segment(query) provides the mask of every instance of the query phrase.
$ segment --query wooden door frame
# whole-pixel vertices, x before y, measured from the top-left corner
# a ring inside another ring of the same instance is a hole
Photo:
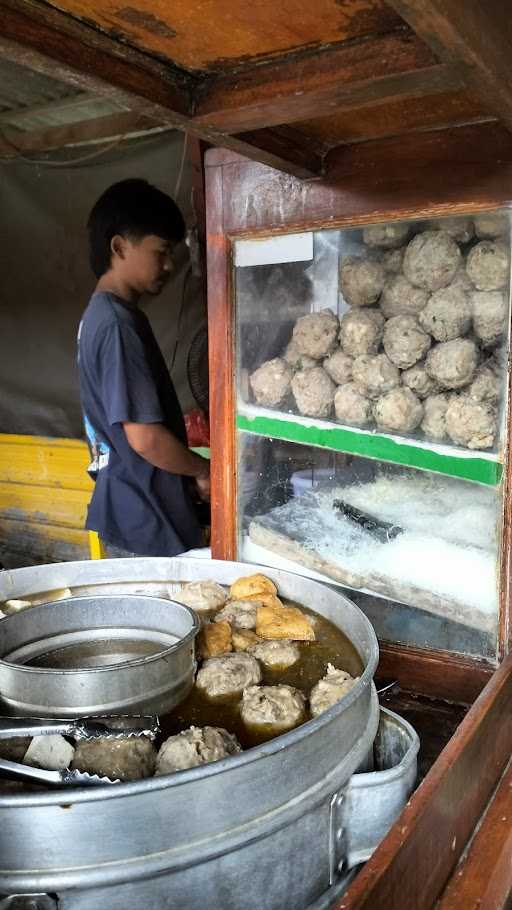
[[[330,156],[328,176],[322,180],[301,181],[223,149],[210,149],[205,158],[206,174],[212,471],[212,555],[216,558],[235,560],[237,551],[236,452],[235,410],[235,325],[232,290],[232,245],[237,238],[264,236],[301,230],[355,226],[384,221],[469,214],[512,203],[512,137],[497,124],[489,124],[369,143],[337,150]],[[467,657],[390,645],[381,646],[386,666],[433,695],[471,703],[492,673],[495,664]],[[510,649],[510,604],[512,529],[512,483],[510,462],[507,457],[504,475],[504,509],[501,566],[500,618],[498,660]],[[432,670],[442,664],[445,672],[433,678]]]

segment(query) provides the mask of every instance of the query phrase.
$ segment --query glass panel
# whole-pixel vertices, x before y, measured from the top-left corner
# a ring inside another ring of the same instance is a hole
[[[272,249],[278,240],[236,242],[235,261],[254,262],[254,246],[262,264],[235,268],[238,344],[239,427],[299,441],[313,443],[492,483],[499,479],[499,469],[494,467],[503,437],[510,288],[510,235],[508,210],[480,216],[438,219],[434,222],[399,223],[296,235],[296,261],[263,264],[277,255],[294,256],[293,234],[287,237],[286,253]],[[477,464],[465,464],[467,453],[477,453]],[[304,237],[312,237],[310,260]],[[445,466],[448,458],[459,459],[460,465]],[[394,443],[407,438],[407,447]]]
[[[239,432],[239,558],[245,561],[273,565],[353,589],[351,596],[368,615],[381,639],[489,657],[495,657],[498,611],[499,544],[501,529],[501,489],[428,472]]]
[[[357,601],[369,613],[383,639],[488,656],[495,654],[498,607],[498,526],[505,433],[510,310],[510,216],[507,209],[478,215],[305,233],[234,243],[237,344],[237,425],[239,433],[239,512],[240,558],[264,562],[260,547],[290,563],[359,590]],[[381,541],[382,521],[398,525],[397,536]],[[267,544],[276,533],[277,548]]]

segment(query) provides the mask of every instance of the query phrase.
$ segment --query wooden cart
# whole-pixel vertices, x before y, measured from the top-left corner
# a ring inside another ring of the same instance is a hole
[[[313,5],[303,0],[264,0],[252,6],[224,0],[212,5],[134,0],[131,5],[75,0],[3,0],[0,16],[0,52],[2,60],[66,82],[74,90],[107,99],[117,112],[82,124],[3,136],[2,155],[33,155],[77,141],[111,139],[144,125],[177,128],[221,150],[208,153],[207,190],[213,476],[213,554],[234,559],[236,551],[236,488],[234,350],[231,252],[234,239],[322,228],[482,211],[509,204],[512,196],[512,101],[510,61],[511,19],[507,4],[498,0],[322,0]],[[434,751],[439,752],[450,731],[456,730],[391,832],[340,903],[340,910],[428,910],[439,900],[441,907],[488,910],[510,906],[512,887],[509,757],[512,751],[512,659],[510,653],[510,467],[505,456],[503,481],[505,510],[501,550],[500,627],[496,659],[487,661],[385,642],[381,649],[381,676],[397,676],[417,714],[429,715],[440,731]]]
[[[300,232],[407,219],[476,213],[509,203],[512,149],[497,128],[468,128],[439,135],[403,138],[343,150],[331,155],[329,172],[324,180],[303,182],[226,151],[209,151],[206,162],[213,475],[213,556],[229,559],[240,558],[237,469],[242,465],[237,455],[237,430],[247,425],[237,404],[237,311],[232,258],[238,239],[263,239]],[[508,655],[510,619],[510,470],[507,444],[499,456],[504,468],[505,512],[501,545],[499,638],[496,661],[477,659],[445,651],[381,642],[380,675],[396,677],[405,691],[433,699],[428,707],[402,699],[396,710],[417,712],[410,718],[417,722],[421,705],[429,718],[421,731],[427,750],[435,730],[440,748],[444,721],[451,715],[455,733],[391,832],[342,900],[339,908],[395,908],[430,907],[443,894],[441,907],[479,907],[505,907],[511,886],[510,781],[509,759],[512,731],[509,709],[512,692],[512,660]],[[481,827],[459,869],[456,865],[487,806]],[[456,704],[473,705],[460,724]],[[283,438],[295,438],[288,425]],[[270,424],[280,434],[277,420]]]

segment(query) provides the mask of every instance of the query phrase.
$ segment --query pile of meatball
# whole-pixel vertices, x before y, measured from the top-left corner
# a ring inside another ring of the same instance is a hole
[[[340,289],[348,309],[340,318],[327,309],[298,318],[284,355],[265,362],[249,376],[254,401],[263,406],[297,411],[302,415],[317,418],[334,418],[346,425],[400,434],[421,433],[434,442],[451,442],[474,450],[494,447],[498,430],[498,410],[504,364],[503,343],[508,327],[508,293],[510,264],[508,216],[502,212],[467,218],[446,218],[423,225],[418,232],[403,223],[369,226],[363,229],[364,253],[340,259]]]
[[[229,702],[237,704],[243,724],[249,731],[271,737],[287,731],[330,708],[353,688],[358,679],[328,663],[325,676],[313,687],[307,699],[299,689],[286,684],[262,685],[262,665],[278,672],[286,670],[301,658],[298,642],[315,641],[314,619],[293,606],[285,606],[279,598],[275,584],[261,573],[236,580],[228,591],[214,581],[191,582],[169,592],[172,599],[190,606],[203,616],[197,649],[201,664],[194,684],[206,700],[215,703]],[[131,781],[192,768],[242,752],[242,748],[236,736],[223,727],[193,726],[167,738],[157,751],[151,739],[145,736],[114,739],[103,737],[72,743],[61,735],[34,737],[0,741],[0,757],[51,770],[61,770],[68,767],[116,781]],[[120,717],[114,722],[121,730],[126,722]]]

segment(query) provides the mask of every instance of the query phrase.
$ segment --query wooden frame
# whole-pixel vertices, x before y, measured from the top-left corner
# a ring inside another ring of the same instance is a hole
[[[512,749],[512,655],[508,655],[470,710],[391,830],[341,900],[336,910],[430,910],[447,884],[508,763]],[[510,854],[503,858],[510,839],[503,828],[492,831],[491,846],[486,852],[489,862],[484,866],[472,859],[469,871],[462,886],[458,875],[448,885],[446,902],[441,903],[442,910],[454,909],[505,910],[511,887]],[[491,818],[501,818],[510,804],[510,795],[501,787],[490,805]],[[460,887],[465,898],[452,903],[450,898]],[[492,902],[482,901],[482,880],[487,883],[487,894]]]
[[[322,181],[301,181],[226,151],[211,149],[206,156],[207,193],[208,263],[212,461],[212,553],[215,558],[234,559],[236,555],[236,443],[234,423],[234,317],[230,292],[232,242],[239,237],[268,235],[303,229],[334,227],[400,219],[462,214],[509,204],[512,200],[512,138],[500,125],[488,124],[382,141],[336,150],[329,156],[327,177]],[[451,655],[391,646],[382,649],[387,671],[415,681],[418,691],[437,696],[471,704],[492,671],[492,664]],[[501,569],[500,623],[498,659],[508,652],[510,620],[511,466],[506,462],[504,486],[506,498]],[[444,674],[430,672],[442,660]]]

